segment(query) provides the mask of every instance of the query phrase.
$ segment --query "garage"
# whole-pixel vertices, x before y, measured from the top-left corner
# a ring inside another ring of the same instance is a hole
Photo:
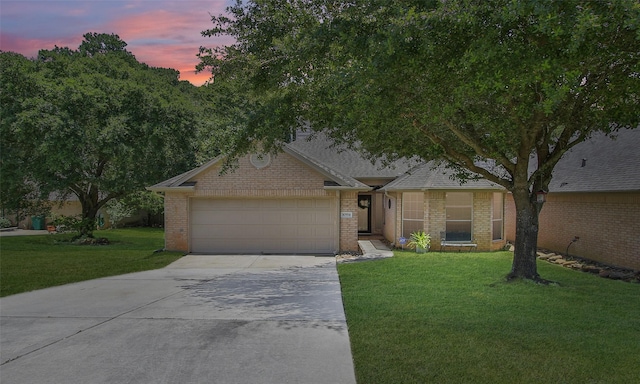
[[[283,199],[216,199],[194,198],[190,200],[190,244],[191,252],[198,253],[225,254],[334,254],[338,248],[338,218],[336,200],[331,198],[317,199],[291,198]]]

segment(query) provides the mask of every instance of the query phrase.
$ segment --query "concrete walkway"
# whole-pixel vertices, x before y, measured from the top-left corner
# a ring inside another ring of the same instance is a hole
[[[355,383],[348,333],[334,257],[282,256],[197,256],[189,255],[163,269],[94,280],[0,298],[0,380],[3,384],[24,383],[267,383]]]
[[[39,235],[46,235],[50,233],[46,230],[29,230],[21,229],[15,228],[17,229],[10,228],[12,229],[0,230],[0,237],[22,236]]]

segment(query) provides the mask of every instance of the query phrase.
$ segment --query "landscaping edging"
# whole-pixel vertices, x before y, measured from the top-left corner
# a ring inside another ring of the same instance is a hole
[[[605,278],[634,283],[640,283],[640,271],[611,266],[578,257],[564,256],[544,250],[539,250],[537,253],[537,258],[541,260],[575,270],[593,274]]]

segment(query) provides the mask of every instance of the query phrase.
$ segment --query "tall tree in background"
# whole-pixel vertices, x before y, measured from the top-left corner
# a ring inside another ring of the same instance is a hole
[[[30,150],[21,145],[20,139],[12,133],[12,127],[22,109],[22,102],[34,94],[35,86],[34,80],[28,75],[35,72],[35,63],[20,54],[10,53],[0,53],[0,117],[1,121],[0,128],[0,207],[2,207],[2,214],[15,213],[18,222],[26,215],[35,214],[41,214],[43,209],[48,209],[43,203],[48,200],[43,197],[34,184],[27,182],[23,171],[29,160]]]
[[[538,215],[542,205],[536,202],[536,191],[546,191],[555,165],[566,151],[588,138],[593,131],[611,133],[621,127],[637,127],[640,116],[640,4],[635,0],[587,1],[490,0],[440,1],[357,0],[348,2],[324,0],[240,1],[226,9],[229,14],[212,17],[213,28],[202,33],[207,36],[228,35],[237,39],[233,45],[217,49],[201,48],[199,69],[211,68],[218,92],[243,108],[231,108],[226,103],[219,110],[235,132],[234,153],[245,153],[258,143],[266,150],[276,150],[301,125],[325,132],[338,142],[355,143],[368,155],[390,159],[417,156],[425,160],[441,159],[456,170],[461,181],[480,176],[501,185],[512,193],[516,208],[516,234],[513,264],[508,277],[541,280],[536,267]]]
[[[138,62],[132,54],[124,49],[126,45],[117,35],[88,33],[78,49],[58,48],[40,51],[36,60],[28,60],[13,53],[1,53],[3,67],[1,80],[3,108],[0,126],[2,130],[2,172],[17,184],[25,182],[46,196],[55,191],[64,196],[71,194],[77,196],[82,206],[82,216],[86,224],[80,233],[91,236],[97,211],[111,199],[118,198],[191,168],[195,163],[198,129],[202,119],[194,85],[177,80],[179,73],[173,69],[153,68]],[[15,164],[14,175],[10,175],[5,163]]]

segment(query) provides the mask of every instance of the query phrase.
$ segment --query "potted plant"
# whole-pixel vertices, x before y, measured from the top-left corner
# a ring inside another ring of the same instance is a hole
[[[423,231],[412,232],[410,237],[410,241],[408,244],[409,247],[416,250],[417,253],[424,253],[429,250],[431,238],[429,234],[428,234]]]

